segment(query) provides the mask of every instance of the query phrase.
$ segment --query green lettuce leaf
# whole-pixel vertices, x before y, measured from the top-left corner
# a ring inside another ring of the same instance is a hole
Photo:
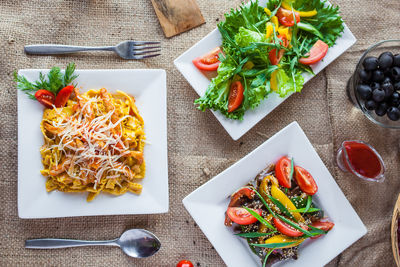
[[[266,38],[265,39],[265,35],[255,31],[249,30],[243,27],[241,27],[240,26],[239,31],[235,36],[235,40],[237,44],[241,47],[246,47],[250,45],[252,43],[260,42],[264,42]]]
[[[302,90],[304,82],[304,79],[302,75],[301,76],[301,71],[297,71],[294,77],[289,77],[285,71],[286,70],[280,69],[279,69],[277,73],[277,89],[276,94],[277,92],[281,98],[285,97],[291,93],[298,92]]]

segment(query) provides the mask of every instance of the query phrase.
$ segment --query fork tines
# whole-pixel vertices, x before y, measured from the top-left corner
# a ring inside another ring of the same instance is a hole
[[[150,41],[151,42],[145,41],[134,41],[133,44],[133,54],[137,59],[141,59],[153,57],[160,55],[161,47],[160,42],[156,42]]]

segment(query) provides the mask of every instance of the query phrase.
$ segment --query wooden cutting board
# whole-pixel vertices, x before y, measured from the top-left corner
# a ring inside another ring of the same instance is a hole
[[[187,31],[204,23],[205,21],[202,15],[198,5],[195,0],[151,0],[157,16],[160,22],[162,28],[166,37],[171,37],[180,33]]]

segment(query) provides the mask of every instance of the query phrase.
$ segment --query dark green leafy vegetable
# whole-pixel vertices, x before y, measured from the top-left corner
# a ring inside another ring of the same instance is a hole
[[[278,231],[271,231],[273,232],[263,233],[258,232],[244,233],[239,233],[235,235],[242,237],[249,238],[263,237],[268,236],[277,232]]]
[[[278,200],[270,195],[268,195],[268,196],[273,203],[279,208],[281,212],[290,218],[294,220],[295,220],[295,219],[290,211]]]
[[[292,210],[292,212],[307,213],[313,213],[319,211],[321,211],[321,209],[317,208],[309,208],[307,211],[306,208],[302,208],[300,209]]]
[[[250,245],[258,247],[269,248],[281,248],[285,246],[294,244],[297,242],[284,242],[280,243],[275,243],[265,244],[261,244],[251,243]]]

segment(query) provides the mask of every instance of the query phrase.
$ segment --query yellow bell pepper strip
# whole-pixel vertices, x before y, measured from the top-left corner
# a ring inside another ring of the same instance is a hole
[[[316,9],[309,11],[300,11],[293,9],[294,12],[298,12],[301,18],[302,17],[312,17],[318,14],[317,10]],[[281,5],[284,9],[291,10],[292,10],[292,6],[284,1],[283,1]]]
[[[267,22],[266,25],[266,38],[269,38],[273,33],[273,24],[271,22]]]
[[[243,66],[243,69],[247,70],[251,70],[254,66],[254,63],[251,61],[246,62]]]
[[[279,70],[274,70],[276,71],[272,72],[270,82],[270,86],[273,91],[277,91],[278,87],[277,80],[277,76],[276,78],[278,71]]]
[[[267,244],[284,243],[295,242],[295,243],[288,245],[280,247],[281,248],[288,248],[297,246],[301,244],[307,238],[294,238],[283,235],[276,235],[274,236],[269,238],[263,243]]]
[[[263,198],[275,212],[278,212],[279,210],[272,202],[268,195],[270,195],[269,184],[270,183],[277,186],[279,182],[278,181],[274,176],[270,175],[264,177],[260,185],[260,193]]]
[[[288,41],[289,44],[290,42],[292,37],[292,33],[290,28],[289,27],[281,26],[278,29],[279,36],[280,35],[284,35]]]
[[[275,16],[274,15],[271,19],[271,22],[275,25],[275,29],[276,31],[279,27],[279,22],[277,17]]]
[[[271,12],[268,8],[264,8],[265,13],[269,16],[271,16],[272,13]]]
[[[297,209],[290,199],[286,196],[284,192],[279,189],[278,186],[274,185],[272,185],[271,188],[271,195],[278,200],[290,211],[295,210]],[[292,213],[296,220],[302,223],[306,222],[299,212],[292,212]]]

